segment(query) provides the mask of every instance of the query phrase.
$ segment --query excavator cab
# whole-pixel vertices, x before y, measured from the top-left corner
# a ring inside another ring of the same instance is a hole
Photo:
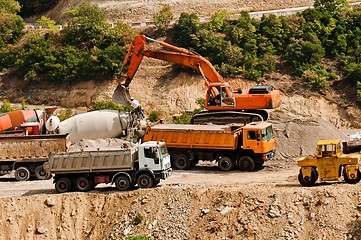
[[[228,85],[220,84],[210,84],[209,87],[207,94],[207,105],[210,106],[223,107],[225,106],[230,107],[234,107],[235,105],[235,99],[232,87]]]
[[[129,91],[129,88],[124,86],[125,85],[119,84],[113,94],[112,99],[115,102],[123,105],[127,105],[131,104],[129,102],[131,98]]]

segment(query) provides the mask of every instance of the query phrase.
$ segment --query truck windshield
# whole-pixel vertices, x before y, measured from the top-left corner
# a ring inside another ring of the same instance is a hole
[[[267,128],[262,129],[261,134],[262,132],[262,140],[265,141],[272,139],[274,135],[273,133],[273,129],[272,126],[268,126]]]
[[[162,158],[167,157],[165,156],[169,155],[167,148],[164,146],[163,147],[159,147],[159,157]]]

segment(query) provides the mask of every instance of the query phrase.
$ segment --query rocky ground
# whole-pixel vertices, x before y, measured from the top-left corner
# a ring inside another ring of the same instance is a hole
[[[136,189],[125,192],[117,192],[114,187],[102,185],[89,193],[76,193],[56,194],[51,180],[41,181],[15,182],[11,176],[0,177],[0,239],[123,239],[127,236],[142,235],[158,239],[338,239],[361,239],[361,198],[360,183],[353,185],[342,183],[319,183],[311,188],[301,187],[297,180],[298,168],[296,163],[299,156],[313,154],[316,141],[323,138],[336,138],[347,140],[344,129],[356,131],[361,128],[360,111],[355,105],[344,102],[334,91],[322,96],[295,89],[289,77],[276,73],[265,78],[265,84],[271,84],[282,91],[282,106],[270,112],[277,139],[277,156],[257,172],[219,172],[215,165],[202,163],[190,171],[177,171],[155,189]],[[204,97],[205,87],[201,76],[183,73],[177,74],[170,71],[172,65],[157,60],[145,59],[131,85],[131,94],[138,99],[148,114],[155,109],[163,116],[174,114],[198,107],[194,101],[199,97]],[[42,104],[85,109],[94,101],[109,100],[116,85],[115,81],[94,82],[90,81],[76,86],[23,86],[15,80],[0,76],[0,94],[12,100],[23,96]],[[207,14],[211,9],[226,8],[237,11],[241,8],[253,8],[257,10],[273,9],[278,7],[301,6],[309,4],[314,1],[206,1],[180,1],[168,1],[178,11],[189,10]],[[148,16],[164,1],[97,1],[119,18],[128,17],[133,20],[141,20],[146,17],[143,8],[148,5]],[[254,83],[238,79],[225,79],[233,85],[245,89],[250,88]],[[117,10],[120,5],[125,7]],[[72,1],[77,4],[82,1]]]

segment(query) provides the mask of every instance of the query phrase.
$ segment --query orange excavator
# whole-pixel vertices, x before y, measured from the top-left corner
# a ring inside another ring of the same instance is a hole
[[[247,92],[242,92],[241,88],[236,91],[231,87],[215,69],[209,61],[203,57],[186,49],[174,46],[170,44],[147,37],[143,35],[139,35],[133,41],[123,62],[123,67],[127,67],[127,71],[126,75],[121,75],[119,79],[119,84],[113,95],[113,101],[122,104],[129,104],[130,97],[129,90],[129,86],[144,56],[174,63],[189,67],[201,73],[205,81],[207,87],[206,100],[206,110],[202,111],[194,116],[191,121],[192,124],[203,124],[207,123],[220,124],[228,124],[232,123],[239,124],[245,124],[254,121],[266,121],[268,118],[268,113],[265,109],[271,109],[279,107],[281,102],[279,90],[275,90],[272,86],[254,86]],[[154,49],[147,47],[147,41],[156,42],[167,50],[158,49]]]

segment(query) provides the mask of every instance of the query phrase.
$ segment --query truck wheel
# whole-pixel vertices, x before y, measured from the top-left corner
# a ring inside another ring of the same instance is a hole
[[[218,165],[220,169],[220,170],[225,171],[230,171],[234,169],[234,165],[235,165],[233,160],[229,157],[228,156],[224,156],[219,159]]]
[[[344,179],[346,183],[350,184],[354,184],[358,183],[361,179],[361,174],[360,170],[357,170],[357,174],[356,178],[351,178],[353,179],[348,178],[347,173],[348,172],[344,171]]]
[[[64,177],[62,178],[60,178],[55,181],[55,188],[58,193],[63,193],[71,191],[72,187],[71,181],[68,178]]]
[[[190,162],[188,157],[184,154],[178,154],[180,155],[176,155],[173,162],[173,165],[176,169],[181,170],[185,170],[190,168]]]
[[[83,192],[87,192],[91,190],[93,185],[89,178],[83,176],[79,176],[81,177],[76,178],[75,183],[75,190],[78,191]]]
[[[247,156],[242,156],[239,160],[239,161],[238,165],[240,170],[243,171],[253,171],[255,168],[255,162],[251,157]]]
[[[30,171],[27,167],[21,166],[22,167],[18,167],[15,172],[15,178],[19,181],[25,181],[29,180],[30,176]]]
[[[143,188],[150,188],[154,186],[154,181],[153,177],[152,177],[148,174],[142,174],[138,177],[137,181],[138,187]]]
[[[124,191],[129,190],[132,186],[132,184],[130,180],[127,176],[123,175],[118,175],[115,179],[115,185],[117,189],[117,190],[122,191]]]
[[[298,180],[299,182],[302,186],[306,186],[308,187],[314,185],[318,178],[318,174],[317,170],[313,169],[311,172],[311,177],[305,176],[303,176],[301,169],[298,176]]]
[[[43,167],[44,166],[40,165],[35,168],[35,173],[34,171],[36,179],[41,180],[46,180],[51,178],[51,174],[50,173],[46,173],[43,169]]]

